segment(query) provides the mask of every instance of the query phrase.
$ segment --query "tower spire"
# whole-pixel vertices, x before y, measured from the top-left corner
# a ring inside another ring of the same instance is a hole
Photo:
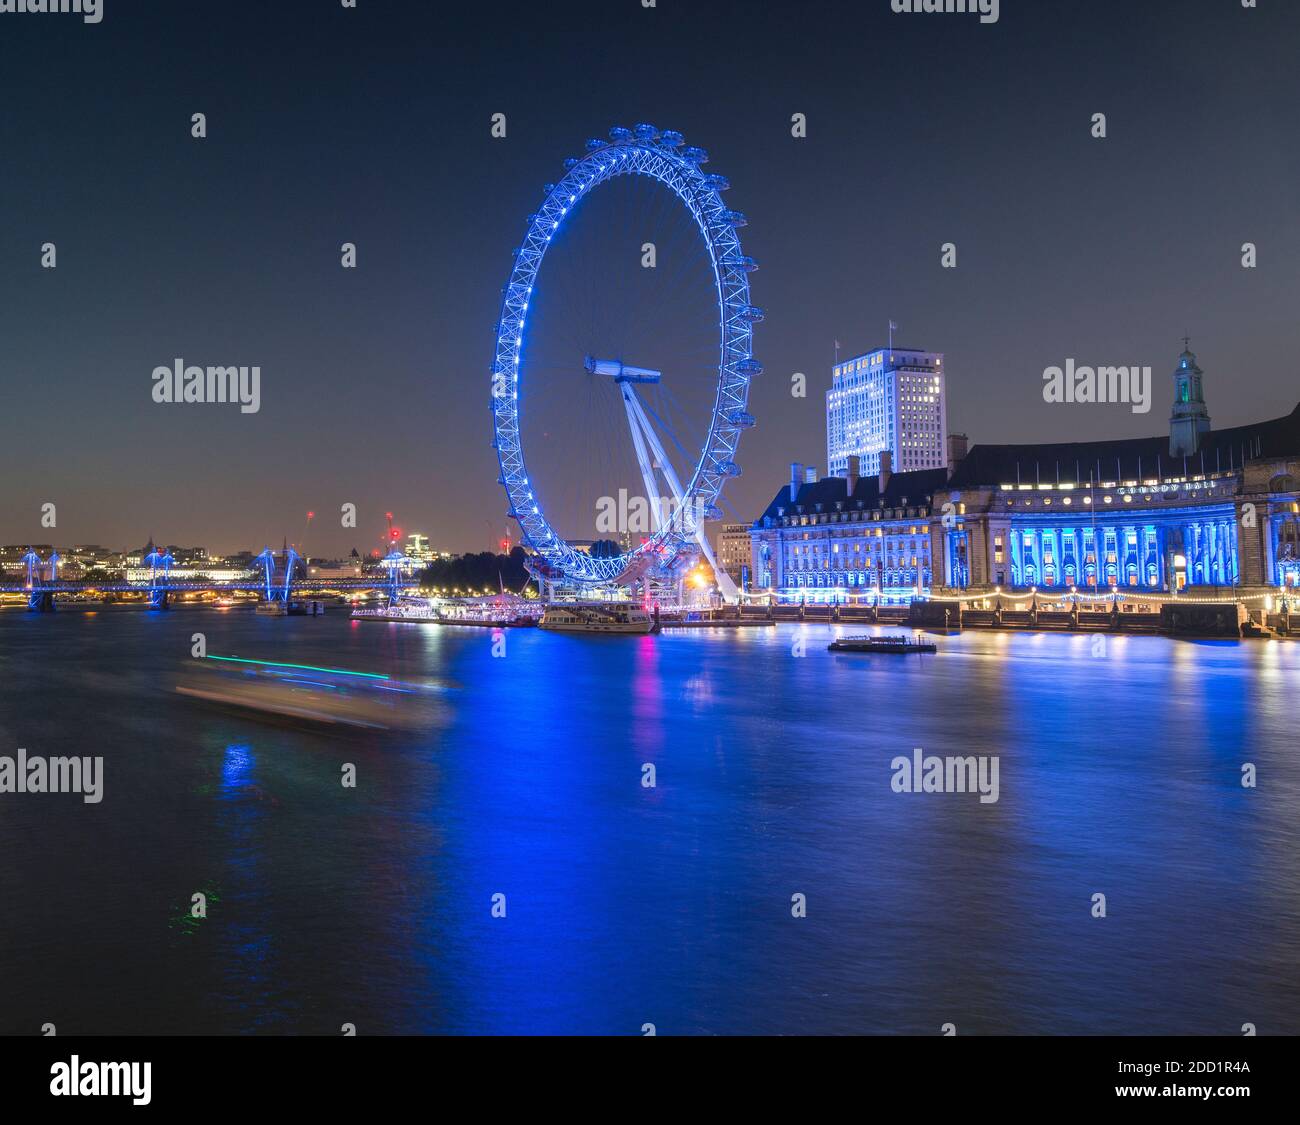
[[[1196,355],[1190,350],[1190,335],[1184,337],[1185,347],[1173,376],[1175,393],[1170,422],[1170,455],[1175,458],[1193,455],[1200,449],[1202,438],[1210,431],[1211,423],[1203,392],[1203,371],[1198,367]]]

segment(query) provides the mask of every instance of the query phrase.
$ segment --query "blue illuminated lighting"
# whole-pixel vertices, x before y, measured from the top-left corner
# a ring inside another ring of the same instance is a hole
[[[684,509],[714,512],[727,474],[720,467],[734,465],[741,431],[753,425],[753,417],[746,411],[752,368],[734,361],[735,356],[753,357],[753,324],[762,319],[762,311],[751,305],[748,276],[756,263],[742,253],[733,213],[720,200],[722,177],[705,177],[698,166],[708,157],[695,147],[678,153],[680,134],[647,128],[613,130],[610,143],[589,141],[585,156],[573,159],[562,182],[550,188],[541,208],[531,218],[526,240],[517,252],[500,317],[494,370],[522,367],[520,352],[529,303],[520,294],[531,295],[546,249],[579,194],[618,175],[631,174],[653,179],[668,188],[688,210],[705,243],[718,293],[719,329],[718,391],[706,438],[682,494]],[[611,582],[633,572],[636,562],[675,558],[694,535],[678,521],[670,521],[625,555],[595,558],[573,547],[554,531],[530,490],[522,444],[518,396],[493,402],[495,441],[502,482],[526,544],[534,549],[547,572],[579,585]]]
[[[1240,580],[1237,527],[1231,507],[1216,511],[1173,512],[1170,519],[1158,523],[1130,524],[1108,519],[1104,522],[1059,524],[1039,522],[1018,525],[1008,539],[1010,586],[1021,588],[1040,587],[1051,588],[1078,586],[1086,588],[1176,589],[1182,586],[1233,586]]]
[[[256,762],[250,747],[243,745],[230,745],[226,747],[221,769],[222,775],[222,789],[228,792],[246,784]]]

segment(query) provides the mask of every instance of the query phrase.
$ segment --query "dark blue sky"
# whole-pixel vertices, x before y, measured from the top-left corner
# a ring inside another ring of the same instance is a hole
[[[1285,414],[1300,398],[1294,367],[1300,278],[1297,144],[1299,4],[1266,0],[1253,12],[1233,0],[1003,0],[997,25],[960,15],[893,15],[886,0],[784,4],[688,0],[465,4],[361,0],[355,12],[332,0],[235,0],[220,4],[106,0],[104,22],[88,27],[72,16],[0,15],[0,375],[5,486],[0,498],[0,542],[200,543],[221,551],[298,538],[308,507],[320,513],[308,548],[319,554],[375,545],[387,510],[446,549],[479,549],[506,530],[487,407],[492,323],[525,219],[587,138],[642,121],[683,131],[733,183],[728,202],[749,215],[744,248],[761,262],[752,293],[769,312],[755,345],[766,368],[750,400],[760,426],[740,446],[745,475],[726,495],[743,517],[759,512],[796,459],[825,467],[824,400],[836,337],[850,353],[882,343],[891,316],[904,342],[948,353],[950,426],[981,442],[1133,436],[1165,430],[1180,336],[1192,333],[1216,427]],[[163,407],[151,401],[151,370],[180,356],[195,364],[260,364],[263,408],[254,416],[223,406]],[[1042,370],[1071,358],[1087,364],[1151,364],[1156,378],[1153,412],[1043,403]],[[339,268],[341,242],[358,243],[360,269]],[[359,506],[358,531],[337,527],[341,503]],[[190,114],[208,114],[209,140],[190,139]],[[58,244],[58,270],[39,269],[42,242]],[[1108,113],[1109,139],[1089,137],[1091,113]],[[940,244],[957,243],[959,269],[940,269]],[[1240,268],[1244,241],[1259,244],[1260,269]],[[41,503],[58,504],[58,530],[40,528]],[[808,374],[808,398],[790,398],[790,374]],[[489,137],[492,113],[508,114],[507,139]],[[790,138],[793,112],[808,115],[808,139]],[[575,449],[574,476],[592,467]]]

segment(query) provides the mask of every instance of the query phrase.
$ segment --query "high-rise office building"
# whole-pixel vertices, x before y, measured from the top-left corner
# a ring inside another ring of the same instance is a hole
[[[742,579],[744,568],[751,566],[751,549],[750,524],[738,523],[727,523],[722,525],[718,536],[716,557],[719,565],[735,582],[740,583]]]
[[[859,456],[861,472],[870,476],[880,471],[880,453],[891,452],[893,472],[907,472],[943,467],[947,464],[944,354],[900,347],[878,349],[834,365],[832,387],[827,393],[827,440],[828,474],[841,477],[847,473],[849,456]]]

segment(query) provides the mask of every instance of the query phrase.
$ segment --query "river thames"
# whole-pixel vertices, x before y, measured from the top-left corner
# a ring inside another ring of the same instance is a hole
[[[0,794],[0,1032],[36,1034],[49,1022],[62,1034],[302,1033],[532,1033],[665,1034],[941,1034],[1140,1034],[1300,1033],[1300,770],[1295,729],[1300,644],[1105,637],[979,632],[941,638],[937,657],[828,654],[825,625],[612,638],[509,631],[500,656],[488,630],[351,621],[334,607],[324,618],[267,619],[245,611],[0,613],[1,754],[103,756],[102,802],[65,794]],[[197,631],[212,653],[435,680],[437,713],[415,731],[334,735],[214,707],[175,692]],[[895,793],[891,760],[924,753],[998,756],[1000,795]],[[207,917],[190,917],[193,894],[206,895]],[[1257,767],[1257,787],[1242,787],[1243,764]],[[340,785],[344,764],[356,766],[356,788]],[[506,917],[493,917],[493,895],[505,895]],[[794,917],[793,895],[806,895],[806,917]]]

